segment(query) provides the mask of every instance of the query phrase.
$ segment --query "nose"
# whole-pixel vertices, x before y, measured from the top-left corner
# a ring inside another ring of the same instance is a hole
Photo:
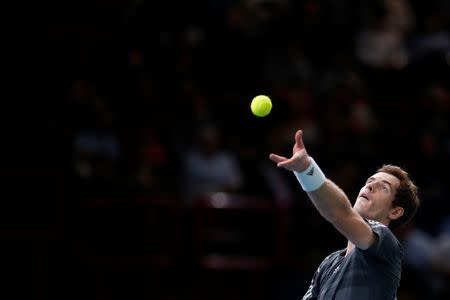
[[[373,192],[374,188],[374,187],[373,183],[368,183],[367,185],[367,189],[371,192]]]

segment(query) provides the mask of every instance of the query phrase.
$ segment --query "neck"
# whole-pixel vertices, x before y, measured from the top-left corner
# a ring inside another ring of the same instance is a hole
[[[346,256],[352,252],[355,247],[355,245],[349,241],[348,240],[345,256]]]

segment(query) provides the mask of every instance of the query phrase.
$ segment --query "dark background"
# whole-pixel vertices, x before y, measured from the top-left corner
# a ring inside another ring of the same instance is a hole
[[[447,1],[414,1],[250,0],[170,1],[84,0],[32,5],[11,24],[14,38],[14,59],[5,56],[5,63],[14,67],[7,79],[16,79],[8,102],[17,109],[6,117],[3,151],[0,247],[5,299],[297,299],[303,295],[318,264],[329,253],[346,246],[343,237],[317,213],[291,174],[275,169],[267,156],[272,152],[289,156],[297,128],[305,131],[305,145],[327,176],[340,185],[352,202],[366,178],[385,162],[405,167],[419,187],[423,203],[414,221],[397,233],[406,250],[399,299],[448,299],[450,249],[449,244],[449,106],[449,6]],[[192,199],[187,195],[189,187],[201,179],[186,176],[186,158],[205,128],[215,128],[220,148],[235,160],[242,181],[234,186],[224,185],[208,192],[225,192]],[[249,108],[252,97],[261,94],[270,95],[273,102],[272,114],[262,119],[252,115]],[[109,144],[103,148],[96,142],[103,136]],[[220,254],[214,261],[204,254]]]

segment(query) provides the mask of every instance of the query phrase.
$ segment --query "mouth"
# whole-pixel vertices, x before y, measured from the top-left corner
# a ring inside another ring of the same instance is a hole
[[[369,200],[369,199],[366,194],[361,194],[358,196],[367,200]]]

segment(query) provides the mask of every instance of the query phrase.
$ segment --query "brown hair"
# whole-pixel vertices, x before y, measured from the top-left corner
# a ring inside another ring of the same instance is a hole
[[[401,207],[405,210],[402,216],[390,222],[389,228],[395,229],[409,222],[413,217],[415,215],[420,204],[420,200],[418,194],[418,189],[416,185],[411,180],[408,173],[401,168],[397,166],[391,165],[384,165],[376,171],[390,174],[394,176],[400,180],[400,185],[396,192],[395,197],[392,203],[393,207]]]

